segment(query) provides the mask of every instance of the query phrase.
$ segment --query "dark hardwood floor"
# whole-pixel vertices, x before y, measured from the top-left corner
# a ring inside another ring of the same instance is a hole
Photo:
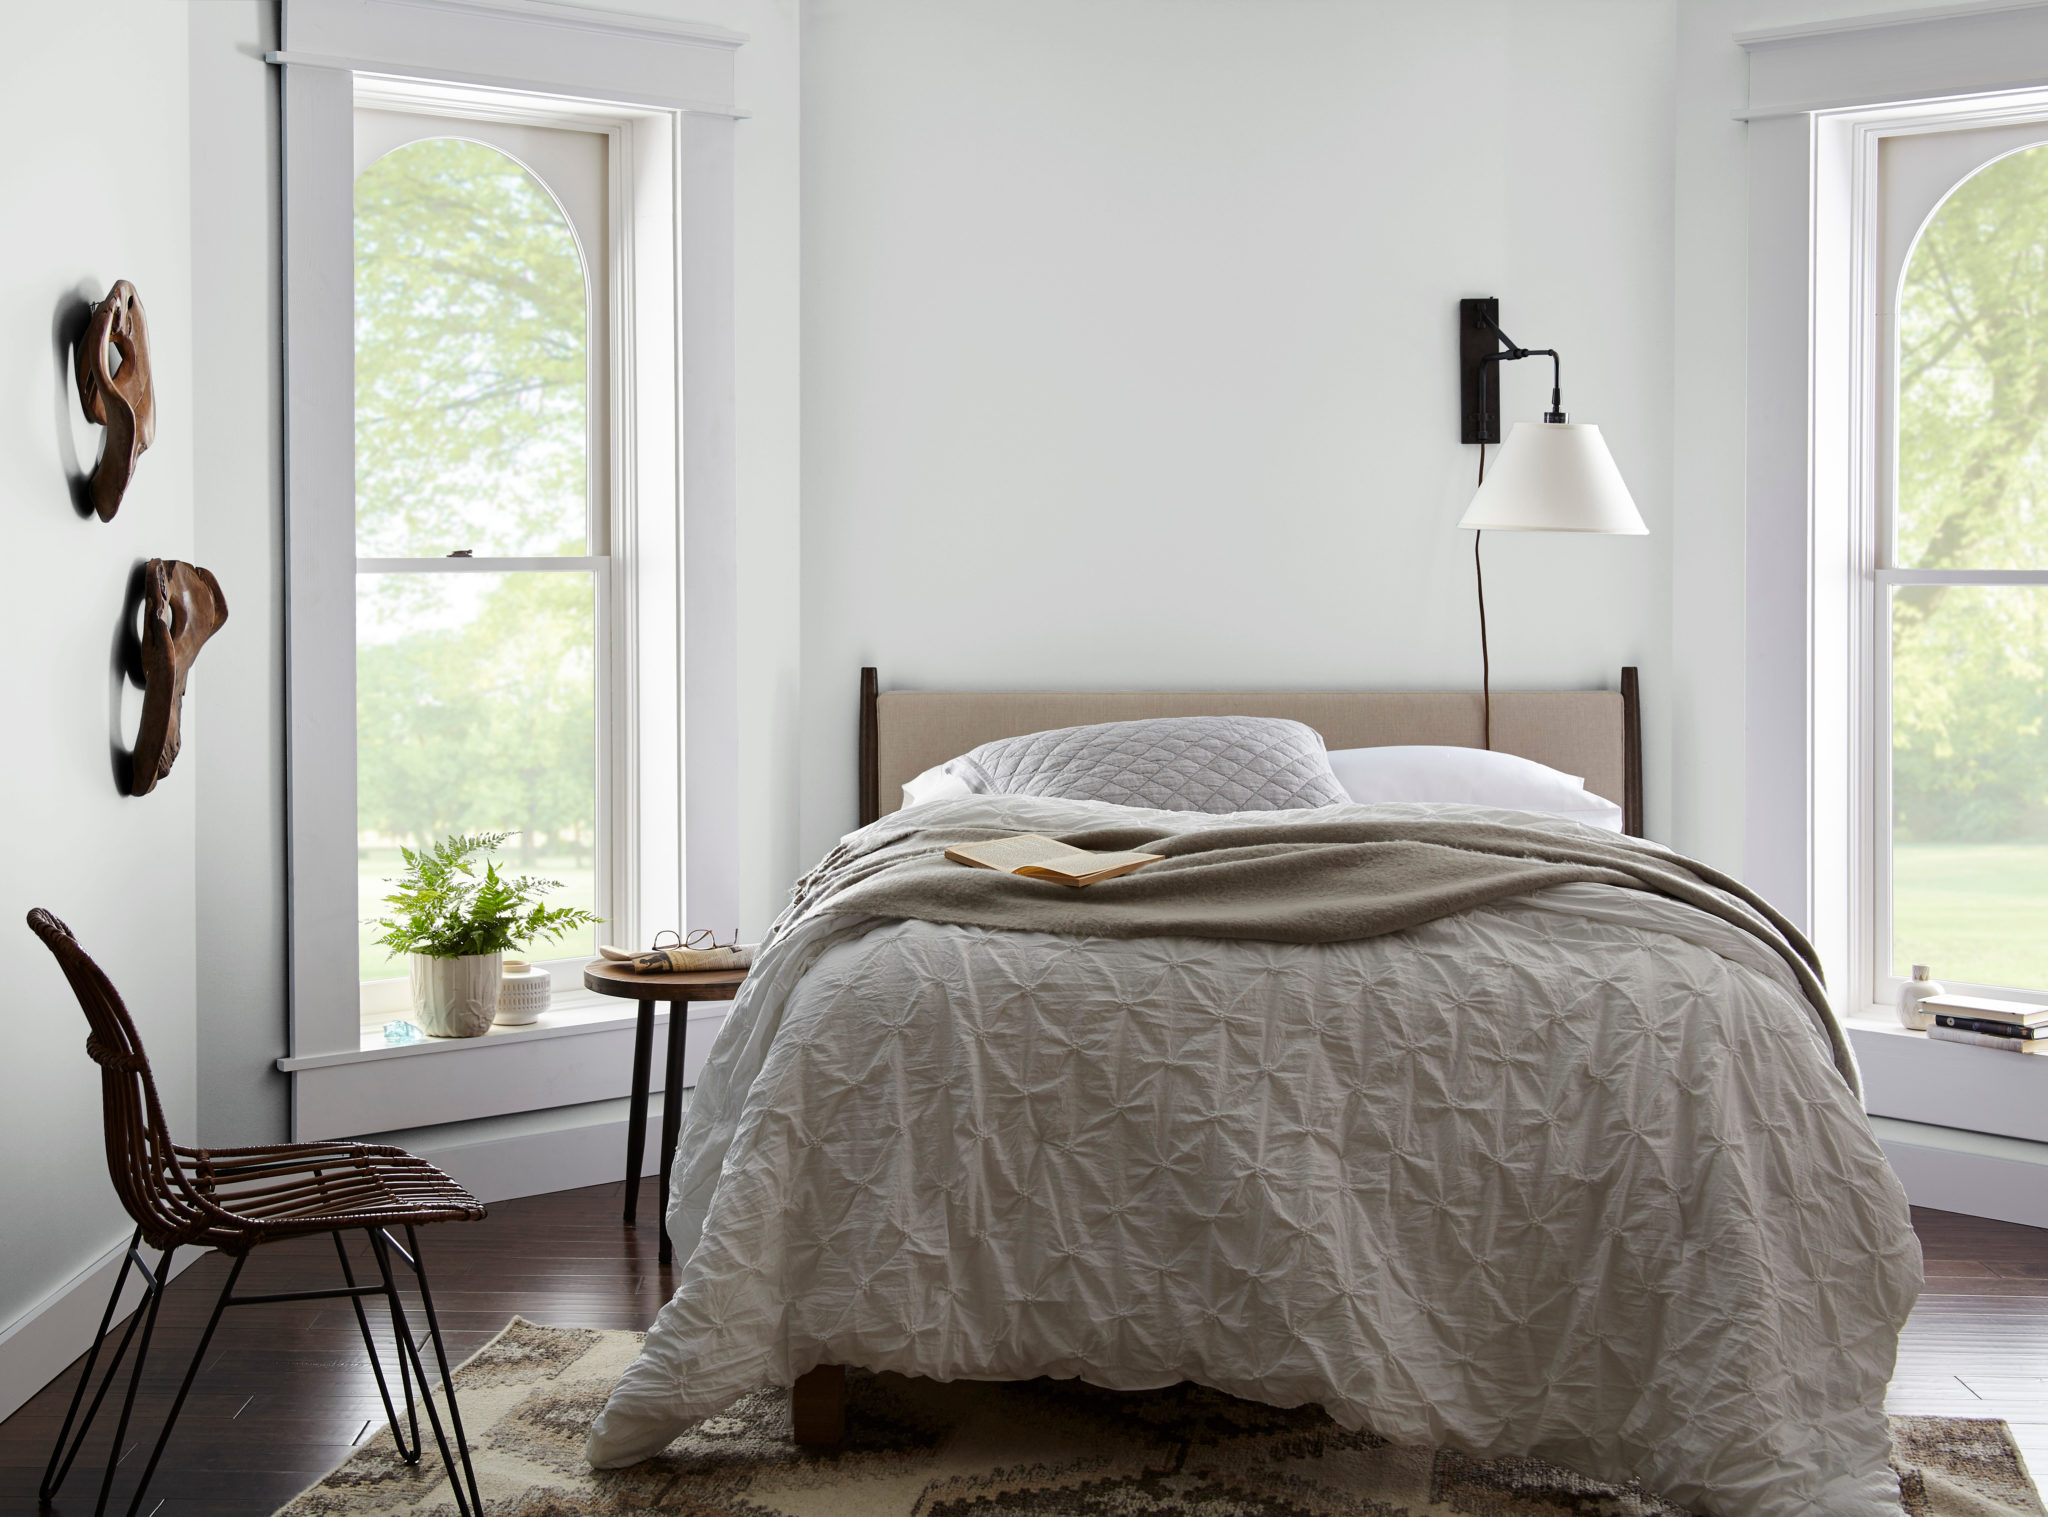
[[[226,1317],[160,1469],[146,1511],[150,1517],[265,1517],[347,1455],[383,1416],[357,1328],[345,1301],[238,1307]],[[424,1229],[422,1239],[451,1356],[458,1361],[485,1343],[515,1313],[541,1323],[639,1329],[649,1323],[672,1289],[675,1270],[656,1263],[657,1192],[650,1180],[642,1193],[638,1234],[621,1228],[618,1184],[495,1204],[485,1222]],[[1892,1411],[2005,1418],[2035,1469],[2048,1471],[2048,1231],[1917,1209],[1915,1216],[1926,1259],[1927,1287],[1904,1335],[1891,1400]],[[193,1265],[169,1292],[124,1457],[141,1460],[220,1285],[225,1261],[210,1256]],[[0,1426],[0,1517],[36,1512],[36,1487],[74,1382],[76,1366]],[[336,1273],[331,1244],[323,1238],[260,1249],[245,1272],[242,1290],[257,1291],[328,1286]],[[52,1511],[90,1513],[114,1418],[105,1413]],[[125,1478],[116,1483],[117,1511],[125,1509]],[[379,1335],[389,1365],[388,1333]]]
[[[1923,1247],[1925,1287],[1902,1338],[1888,1405],[1894,1414],[1932,1414],[2005,1419],[2039,1484],[2048,1487],[2048,1231],[1916,1207],[1913,1216]]]
[[[225,1316],[153,1483],[145,1517],[266,1517],[346,1456],[353,1444],[382,1423],[383,1413],[354,1314],[344,1300],[235,1307]],[[637,1233],[621,1227],[621,1183],[493,1204],[484,1221],[422,1228],[420,1238],[451,1362],[464,1360],[498,1333],[513,1314],[546,1324],[644,1329],[674,1289],[674,1268],[657,1265],[659,1188],[644,1180]],[[226,1260],[210,1255],[191,1266],[168,1291],[123,1460],[143,1461],[224,1278]],[[0,1426],[0,1517],[36,1512],[36,1490],[75,1383],[78,1364]],[[331,1241],[324,1236],[262,1247],[251,1258],[238,1289],[247,1292],[323,1288],[341,1283]],[[103,1412],[51,1512],[91,1513],[117,1405]],[[379,1302],[367,1307],[388,1375],[396,1362]],[[375,1271],[358,1233],[354,1252],[359,1280]],[[109,1510],[126,1509],[126,1467]],[[423,1330],[415,1295],[405,1292],[416,1333]]]

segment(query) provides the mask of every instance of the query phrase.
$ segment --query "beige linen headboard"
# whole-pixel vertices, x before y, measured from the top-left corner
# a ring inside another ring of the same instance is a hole
[[[899,808],[902,785],[922,771],[997,738],[1090,723],[1167,716],[1242,715],[1293,718],[1319,731],[1330,749],[1397,745],[1482,746],[1482,698],[1478,692],[1170,692],[1023,692],[881,691],[875,668],[861,671],[860,734],[860,819],[863,825]],[[1619,691],[1502,692],[1492,697],[1493,747],[1584,778],[1587,789],[1624,807],[1626,832],[1642,836],[1643,812],[1637,669],[1622,668]]]

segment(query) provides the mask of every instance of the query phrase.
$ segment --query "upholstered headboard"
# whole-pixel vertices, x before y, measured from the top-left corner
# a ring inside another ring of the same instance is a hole
[[[863,825],[899,808],[902,785],[921,772],[993,739],[1089,723],[1165,716],[1244,715],[1292,718],[1317,729],[1330,749],[1398,745],[1482,746],[1482,698],[1478,692],[1229,692],[1225,691],[1037,692],[881,691],[875,668],[861,672],[860,731],[860,819]],[[1642,836],[1643,806],[1637,669],[1623,668],[1618,691],[1500,692],[1492,697],[1492,747],[1584,778],[1587,789],[1623,806],[1627,833]]]

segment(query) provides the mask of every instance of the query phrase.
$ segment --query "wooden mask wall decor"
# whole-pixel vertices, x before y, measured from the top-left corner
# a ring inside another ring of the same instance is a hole
[[[190,669],[201,648],[227,620],[228,608],[217,579],[210,571],[181,561],[152,559],[145,568],[143,641],[144,699],[129,789],[135,797],[149,793],[170,770],[180,750],[180,712]]]
[[[133,285],[119,279],[105,299],[93,308],[87,331],[76,352],[76,377],[83,410],[89,420],[108,429],[101,452],[90,481],[90,497],[101,521],[111,520],[118,510],[141,453],[153,442],[155,425],[153,389],[145,312]],[[121,363],[117,370],[112,364],[116,352]]]

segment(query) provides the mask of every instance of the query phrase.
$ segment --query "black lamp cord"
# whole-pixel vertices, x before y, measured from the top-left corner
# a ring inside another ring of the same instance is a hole
[[[1480,362],[1496,364],[1532,357],[1549,356],[1553,363],[1553,385],[1550,410],[1542,417],[1545,423],[1561,424],[1567,420],[1561,402],[1561,360],[1555,349],[1527,349],[1516,344],[1481,310],[1478,316],[1491,328],[1502,345],[1502,351],[1485,356]],[[1481,532],[1475,529],[1474,558],[1482,652],[1483,737],[1485,749],[1491,750],[1490,672],[1480,548]],[[1477,482],[1483,486],[1485,473],[1486,443],[1481,441]]]
[[[1480,553],[1480,542],[1484,532],[1475,529],[1474,548],[1475,581],[1477,586],[1479,623],[1482,651],[1483,744],[1487,751],[1491,749],[1490,701],[1490,668],[1484,599],[1483,576]],[[1480,442],[1478,484],[1483,486],[1485,473],[1486,443]]]
[[[1550,362],[1550,407],[1541,418],[1546,422],[1565,421],[1565,360],[1556,355],[1556,348],[1526,348],[1501,331],[1501,324],[1481,310],[1478,315],[1501,341],[1501,350],[1487,354],[1480,364],[1501,364],[1521,358],[1548,358]],[[1487,749],[1493,749],[1493,661],[1487,657],[1487,573],[1479,565],[1479,538],[1484,535],[1476,527],[1473,533],[1473,579],[1479,583],[1479,695]],[[1479,484],[1487,483],[1487,444],[1479,445]]]

